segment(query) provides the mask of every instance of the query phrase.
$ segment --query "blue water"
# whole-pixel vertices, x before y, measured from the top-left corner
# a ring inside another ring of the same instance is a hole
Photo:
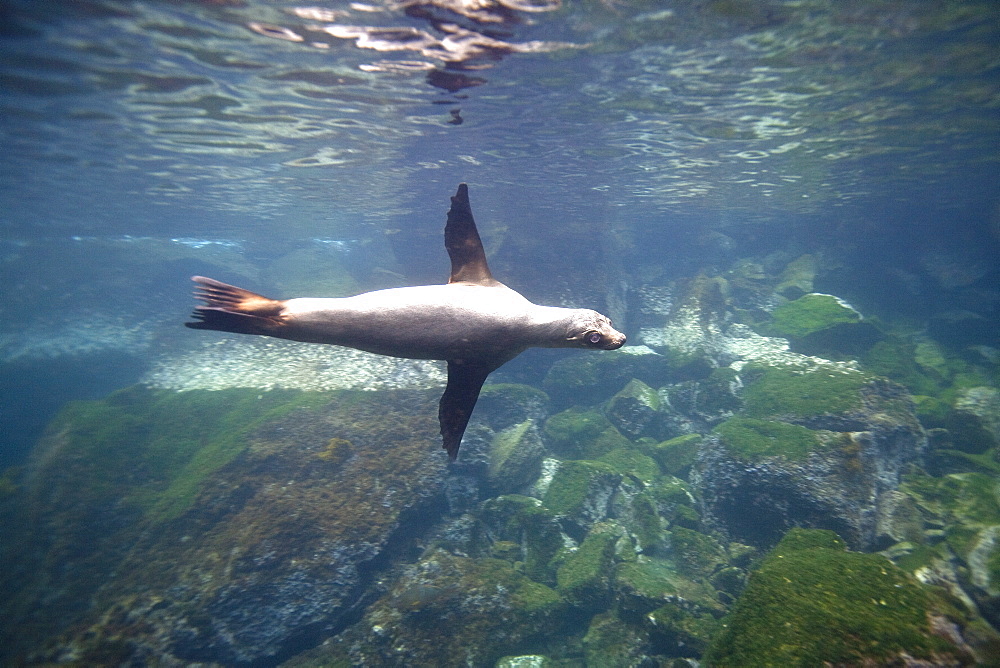
[[[720,274],[749,259],[772,271],[806,252],[822,256],[828,268],[816,285],[901,332],[930,331],[955,354],[996,374],[1000,309],[1000,14],[994,2],[681,0],[670,2],[597,0],[493,5],[480,16],[414,2],[326,3],[321,11],[286,0],[204,0],[198,1],[10,0],[0,5],[0,262],[4,298],[0,304],[0,468],[22,465],[50,418],[69,400],[98,397],[143,380],[194,344],[182,324],[191,306],[189,276],[202,273],[283,298],[300,289],[366,289],[444,281],[449,266],[440,239],[449,196],[466,181],[495,275],[536,302],[590,307],[610,314],[636,345],[657,316],[642,311],[643,291],[701,273]],[[512,364],[508,379],[536,382],[540,351]],[[341,283],[324,283],[325,267],[338,267]],[[948,328],[952,315],[973,325]]]

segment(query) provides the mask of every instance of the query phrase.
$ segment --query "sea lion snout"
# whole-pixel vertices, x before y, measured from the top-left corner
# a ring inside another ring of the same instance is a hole
[[[626,336],[614,328],[611,321],[605,316],[595,311],[587,310],[580,310],[576,312],[578,316],[571,328],[576,330],[566,339],[573,344],[580,345],[586,348],[605,350],[614,350],[623,346],[626,341]]]
[[[612,329],[613,336],[607,338],[606,344],[602,346],[602,349],[607,350],[615,350],[624,346],[627,338],[625,334]]]
[[[606,329],[599,331],[592,332],[589,336],[588,343],[594,347],[604,350],[615,350],[622,347],[625,343],[627,338],[625,334],[619,332],[609,325]]]

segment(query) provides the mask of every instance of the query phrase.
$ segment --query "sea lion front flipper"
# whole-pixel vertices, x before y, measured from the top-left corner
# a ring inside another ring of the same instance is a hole
[[[448,380],[446,389],[439,402],[439,419],[444,448],[448,453],[450,459],[455,461],[466,428],[486,378],[493,369],[487,365],[448,360]]]
[[[493,278],[489,269],[482,243],[472,214],[467,184],[461,183],[455,196],[451,197],[451,207],[448,213],[445,235],[445,245],[451,260],[452,267],[449,283],[463,282],[474,283],[486,286],[495,286],[499,283]]]

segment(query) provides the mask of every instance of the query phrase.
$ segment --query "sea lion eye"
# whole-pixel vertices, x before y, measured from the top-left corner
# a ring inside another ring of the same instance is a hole
[[[601,334],[597,332],[592,332],[586,335],[586,340],[591,344],[597,344],[601,342],[602,338]]]

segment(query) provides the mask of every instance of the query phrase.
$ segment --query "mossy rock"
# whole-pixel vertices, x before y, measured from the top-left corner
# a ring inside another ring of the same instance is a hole
[[[699,658],[707,647],[711,639],[720,627],[720,622],[714,615],[702,610],[694,609],[675,603],[668,603],[651,612],[647,617],[652,625],[651,634],[657,645],[673,648],[676,654],[685,657]]]
[[[641,629],[620,619],[614,612],[607,612],[593,616],[583,641],[585,661],[587,666],[599,666],[603,668],[629,668],[643,664],[647,660],[648,644],[648,637]]]
[[[623,477],[612,467],[602,462],[580,460],[562,462],[550,483],[543,499],[544,506],[552,512],[565,517],[579,528],[586,530],[595,522],[605,518],[613,495]]]
[[[632,496],[627,519],[622,519],[626,524],[629,531],[638,543],[638,549],[645,555],[653,554],[660,550],[664,542],[664,523],[659,513],[655,499],[649,494],[644,491]]]
[[[369,606],[363,619],[343,634],[344,641],[352,647],[352,658],[355,665],[387,666],[394,665],[433,666],[492,665],[502,657],[518,651],[525,651],[555,632],[565,612],[566,604],[554,590],[515,571],[507,561],[485,558],[476,559],[452,555],[442,550],[434,550],[407,568],[384,596]],[[452,620],[448,633],[440,633],[441,623]]]
[[[636,561],[619,563],[614,570],[616,601],[622,609],[631,613],[646,614],[670,602],[701,613],[720,615],[725,611],[719,602],[715,591],[704,583],[693,580],[680,572],[673,560],[657,557],[650,558],[643,556]]]
[[[46,481],[45,497],[59,498],[61,506],[94,506],[114,502],[137,507],[152,521],[164,521],[178,516],[191,506],[203,482],[249,446],[247,436],[257,427],[297,409],[320,406],[330,400],[333,394],[284,390],[261,393],[258,389],[200,390],[181,392],[134,387],[117,392],[102,400],[70,402],[52,422],[37,456],[38,462],[33,479]],[[45,452],[56,447],[60,456],[51,460]]]
[[[973,591],[978,591],[982,603],[991,600],[988,606],[1000,606],[1000,479],[995,475],[976,473],[962,473],[936,477],[917,474],[906,476],[900,490],[912,497],[918,506],[936,526],[944,526],[943,530],[937,530],[952,554],[957,556],[966,572],[968,584]]]
[[[624,437],[603,414],[595,410],[574,407],[551,416],[543,425],[543,433],[552,449],[561,455],[573,459],[595,459],[615,449],[631,446],[631,441]]]
[[[587,354],[575,354],[557,361],[550,369],[543,382],[543,387],[556,405],[560,407],[583,403],[594,404],[607,400],[621,387],[634,378],[656,386],[665,383],[670,373],[670,361],[663,356],[655,354],[640,355],[618,350]]]
[[[634,447],[626,447],[613,450],[601,456],[596,460],[610,465],[619,473],[632,476],[647,484],[651,482],[660,475],[660,470],[655,460],[639,451]]]
[[[774,331],[777,335],[792,338],[803,338],[815,333],[826,330],[841,324],[853,324],[861,321],[861,314],[838,298],[832,295],[816,293],[810,293],[792,301],[779,305],[772,313]]]
[[[526,575],[539,582],[555,585],[555,572],[551,562],[564,545],[562,529],[555,514],[543,506],[538,499],[517,495],[505,495],[484,501],[479,510],[479,518],[487,526],[493,541],[517,542],[523,555],[523,570]]]
[[[777,293],[791,300],[795,300],[813,291],[813,284],[817,270],[817,261],[815,256],[807,254],[798,257],[786,266],[779,277],[779,282],[775,289]]]
[[[545,450],[533,420],[529,419],[512,426],[496,434],[491,444],[488,461],[487,481],[491,489],[501,493],[515,491],[528,484],[537,477]]]
[[[757,665],[794,666],[839,665],[887,665],[912,657],[938,665],[949,660],[966,659],[949,640],[933,635],[929,616],[933,609],[933,599],[926,589],[881,555],[848,552],[831,532],[794,529],[770,553],[755,572],[702,659],[709,665],[719,667]]]
[[[803,368],[791,366],[772,366],[749,364],[742,370],[749,383],[744,394],[745,406],[741,414],[746,417],[757,418],[806,418],[814,416],[851,414],[863,409],[862,390],[874,379],[869,375],[852,369],[821,366]]]
[[[816,432],[801,426],[780,422],[739,417],[735,417],[717,426],[713,431],[719,435],[721,442],[730,453],[744,460],[753,461],[769,457],[781,457],[790,461],[802,460],[811,452],[819,448],[823,443]]]
[[[531,419],[540,424],[548,414],[550,400],[543,391],[529,385],[509,383],[488,383],[483,387],[476,405],[476,417],[484,421],[496,432]]]
[[[661,516],[673,522],[679,509],[684,508],[692,510],[697,515],[693,508],[696,501],[691,485],[682,479],[670,476],[662,476],[645,491],[654,501]]]
[[[913,395],[935,396],[942,388],[940,378],[927,374],[915,360],[916,350],[913,342],[897,337],[889,337],[876,343],[864,353],[861,359],[866,369],[876,374],[886,377],[907,387]]]
[[[697,455],[698,450],[703,438],[701,434],[688,434],[664,441],[650,447],[648,451],[659,464],[664,472],[674,476],[686,477],[689,473]]]
[[[599,525],[594,527],[577,549],[564,559],[557,572],[557,591],[573,604],[577,606],[599,609],[606,603],[609,597],[616,543],[625,533],[619,525]]]
[[[678,595],[678,583],[680,577],[673,562],[660,558],[655,559],[643,558],[634,562],[621,563],[616,566],[614,575],[617,602],[624,610],[644,614],[662,605],[672,597]]]
[[[609,401],[605,412],[609,420],[625,435],[635,438],[645,433],[655,431],[658,426],[658,420],[661,403],[659,396],[655,389],[636,379],[632,379],[625,387],[613,396]]]
[[[671,527],[669,539],[670,554],[680,573],[695,579],[705,578],[728,563],[724,548],[714,538],[698,531],[679,526]]]

